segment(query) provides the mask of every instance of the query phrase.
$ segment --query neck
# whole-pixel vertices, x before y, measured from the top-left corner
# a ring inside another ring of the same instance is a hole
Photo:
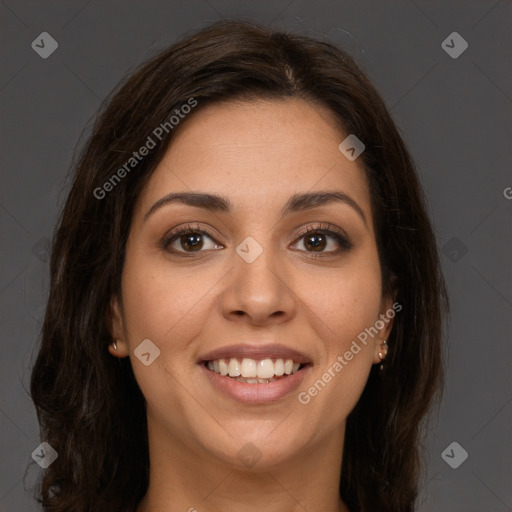
[[[339,496],[339,486],[344,432],[334,434],[320,445],[312,446],[288,459],[274,463],[267,463],[256,470],[258,465],[246,470],[237,469],[215,457],[193,452],[183,444],[171,442],[166,447],[151,441],[162,438],[151,426],[148,430],[150,443],[150,480],[147,494],[137,508],[137,512],[218,512],[254,512],[264,510],[268,512],[302,512],[306,510],[321,510],[327,512],[350,512]]]

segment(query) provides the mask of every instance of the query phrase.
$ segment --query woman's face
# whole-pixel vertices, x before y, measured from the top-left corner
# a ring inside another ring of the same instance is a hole
[[[392,300],[382,297],[381,275],[368,188],[360,158],[350,162],[337,147],[350,134],[341,132],[328,111],[298,99],[216,104],[196,112],[182,125],[137,202],[126,249],[121,298],[113,300],[113,328],[118,340],[117,356],[129,356],[139,385],[146,399],[150,442],[208,460],[243,467],[271,468],[297,459],[323,444],[341,451],[346,417],[356,404],[393,322],[379,322],[380,333],[363,336],[391,306]],[[197,194],[192,201],[171,200],[171,194]],[[177,231],[188,226],[192,233],[176,235]]]

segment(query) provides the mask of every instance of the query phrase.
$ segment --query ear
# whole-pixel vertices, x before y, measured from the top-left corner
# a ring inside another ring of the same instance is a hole
[[[114,348],[113,343],[109,344],[108,349],[111,355],[121,358],[129,355],[129,351],[126,339],[126,334],[124,318],[122,306],[120,298],[116,295],[111,298],[108,316],[108,320],[109,330],[112,337],[112,341],[115,341],[117,346],[117,350]]]
[[[394,296],[388,295],[383,296],[378,317],[376,318],[375,327],[378,331],[378,333],[374,338],[374,355],[373,360],[375,365],[381,362],[381,357],[379,356],[379,352],[385,356],[386,349],[384,347],[384,341],[388,341],[393,325],[395,315],[403,308],[400,304],[394,300]]]

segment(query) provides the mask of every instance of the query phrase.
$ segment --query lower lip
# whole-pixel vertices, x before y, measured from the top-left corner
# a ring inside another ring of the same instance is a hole
[[[311,367],[309,364],[297,372],[288,376],[272,382],[266,383],[255,383],[251,384],[238,381],[233,378],[227,377],[210,370],[202,363],[200,366],[208,379],[214,386],[218,390],[238,401],[253,404],[266,404],[278,401],[289,394],[294,390],[299,387]]]

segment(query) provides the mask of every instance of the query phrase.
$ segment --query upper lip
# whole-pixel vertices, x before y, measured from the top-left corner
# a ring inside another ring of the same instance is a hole
[[[220,359],[235,358],[249,358],[257,360],[268,359],[291,359],[295,362],[303,364],[311,363],[311,359],[303,353],[295,349],[279,344],[256,345],[246,344],[238,344],[223,347],[213,350],[200,356],[199,363]]]

